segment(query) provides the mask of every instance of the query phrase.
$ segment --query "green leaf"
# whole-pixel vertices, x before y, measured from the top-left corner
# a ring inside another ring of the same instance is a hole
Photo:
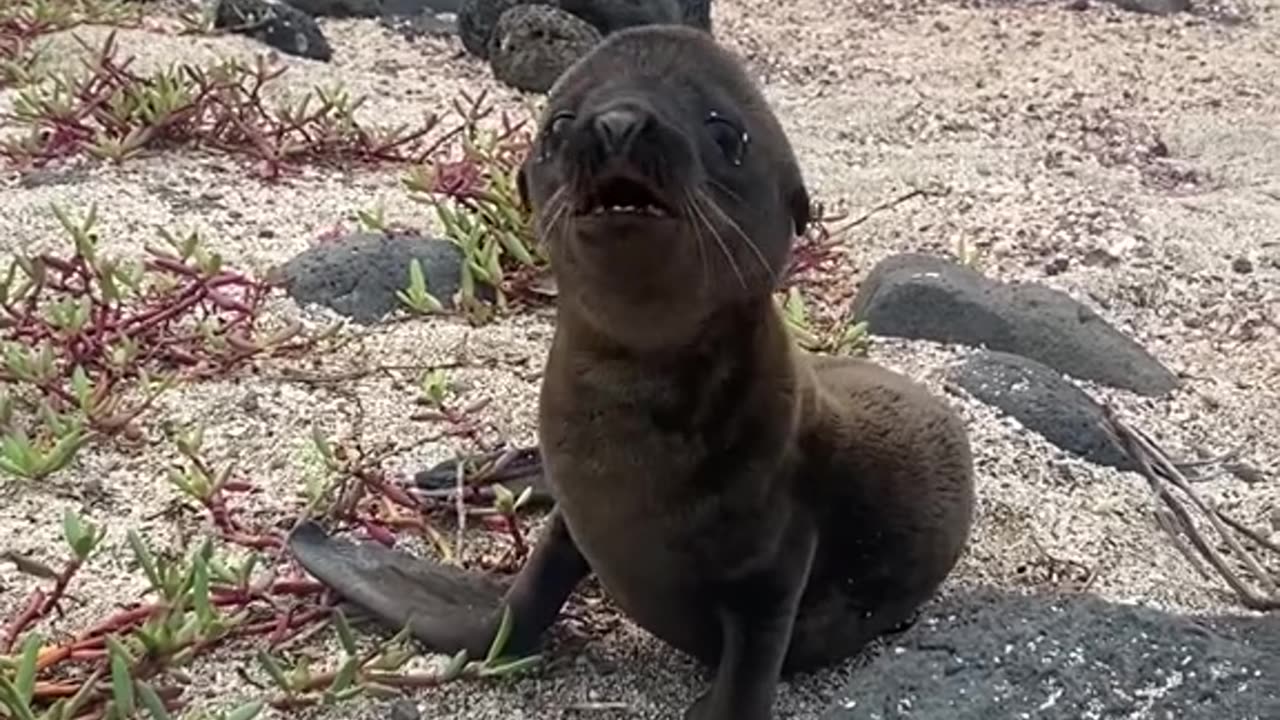
[[[513,492],[504,485],[500,483],[495,483],[491,486],[495,494],[494,506],[497,511],[504,514],[508,514],[514,511],[515,507],[515,497]]]
[[[260,714],[264,707],[264,703],[259,700],[255,700],[240,706],[228,713],[224,720],[252,720]]]
[[[332,468],[336,467],[335,457],[330,442],[323,434],[318,425],[314,425],[312,429],[311,438],[317,450],[328,467]]]
[[[416,296],[420,296],[426,293],[427,288],[423,271],[420,260],[414,257],[411,261],[409,270],[410,278],[410,284],[409,288],[410,292]]]
[[[257,655],[259,662],[275,684],[282,690],[287,693],[291,692],[293,687],[286,676],[284,670],[276,659],[265,650],[261,650]]]
[[[16,429],[4,436],[0,444],[0,467],[12,474],[30,479],[37,476],[41,459],[36,453],[25,433]]]
[[[297,662],[290,674],[290,681],[293,687],[301,688],[309,685],[311,681],[312,675],[310,669],[310,662],[308,658],[304,657]]]
[[[356,655],[358,651],[355,638],[351,628],[345,615],[340,609],[335,609],[333,616],[333,623],[336,631],[345,653],[350,656]]]
[[[87,411],[93,388],[85,371],[81,365],[77,365],[72,373],[71,382],[73,391],[82,408]]]
[[[462,673],[470,660],[466,649],[461,649],[451,659],[449,663],[442,672],[441,677],[445,682],[457,679]]]
[[[104,535],[104,531],[94,524],[85,522],[82,525],[80,537],[72,544],[73,551],[78,559],[82,562],[88,559],[101,540]]]
[[[509,639],[512,630],[513,620],[512,614],[509,605],[504,604],[503,611],[499,626],[489,649],[484,663],[486,666],[495,660],[502,654]]]
[[[394,687],[371,681],[368,681],[362,684],[361,689],[369,696],[380,699],[394,699],[403,697],[404,693],[399,689]]]
[[[142,704],[147,710],[153,720],[171,720],[171,717],[166,708],[162,700],[151,686],[147,683],[140,681],[137,685],[138,694]]]
[[[176,444],[180,452],[188,457],[193,458],[199,455],[203,444],[204,434],[204,429],[203,425],[196,425],[188,431],[179,435],[176,439]]]
[[[521,493],[515,501],[514,508],[518,510],[526,504],[532,496],[533,486],[529,484]]]
[[[506,675],[511,675],[520,672],[537,664],[541,661],[541,654],[536,654],[506,662],[494,664],[487,664],[479,670],[479,675],[488,677]]]
[[[0,700],[7,700],[0,707],[5,710],[15,713],[14,720],[36,720],[29,703],[22,701],[18,691],[7,677],[0,676]]]
[[[82,519],[74,510],[67,509],[64,513],[63,523],[64,537],[70,547],[74,550],[82,541],[86,534],[85,527]]]
[[[191,598],[196,615],[202,625],[213,620],[214,614],[210,601],[209,575],[207,558],[198,552],[192,561],[193,568],[192,589]]]
[[[112,636],[108,636],[106,641],[109,647],[112,688],[112,696],[121,718],[127,718],[133,714],[135,709],[134,688],[130,669],[131,659],[127,650]]]
[[[137,561],[143,570],[153,590],[159,591],[162,587],[163,583],[157,569],[155,559],[150,550],[136,530],[130,529],[127,534],[127,539]]]
[[[60,438],[45,458],[38,469],[41,476],[45,476],[62,469],[67,466],[81,447],[87,442],[88,438],[81,428],[75,428]]]
[[[360,666],[358,657],[351,656],[347,658],[340,667],[329,689],[332,692],[336,693],[341,692],[351,687],[356,679],[356,676]]]
[[[62,716],[58,720],[69,720],[78,716],[81,709],[85,707],[91,697],[98,689],[98,679],[101,675],[102,670],[97,670],[90,677],[89,681],[84,683],[77,692],[64,707]]]
[[[21,658],[14,679],[14,688],[23,702],[28,704],[33,700],[39,651],[42,645],[42,640],[36,633],[29,634],[23,644]]]

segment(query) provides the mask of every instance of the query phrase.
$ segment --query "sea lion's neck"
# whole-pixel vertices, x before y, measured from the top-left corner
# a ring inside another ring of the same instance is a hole
[[[801,390],[793,344],[771,297],[766,297],[710,313],[696,335],[679,344],[639,348],[622,344],[572,312],[557,318],[557,327],[543,381],[541,404],[543,424],[553,433],[557,422],[597,420],[610,416],[622,418],[648,417],[657,425],[686,436],[731,434],[737,425],[731,418],[766,417],[790,424]]]
[[[602,361],[641,364],[652,369],[709,360],[722,355],[743,356],[777,344],[785,332],[770,296],[754,297],[726,305],[707,314],[686,332],[673,332],[661,342],[636,343],[628,341],[635,334],[625,330],[614,332],[589,320],[584,313],[571,306],[562,306],[557,310],[556,334],[560,344],[572,347],[576,355],[593,356]],[[684,325],[679,318],[671,318],[670,326]]]

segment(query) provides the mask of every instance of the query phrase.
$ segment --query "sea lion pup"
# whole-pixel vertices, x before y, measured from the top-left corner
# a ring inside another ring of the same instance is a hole
[[[809,197],[787,136],[738,59],[701,30],[649,25],[613,34],[565,72],[552,89],[535,145],[519,175],[519,191],[532,208],[559,287],[556,328],[540,394],[539,437],[549,485],[557,504],[532,554],[500,601],[492,581],[367,548],[339,550],[313,525],[295,535],[294,550],[305,567],[393,624],[410,622],[417,637],[437,651],[484,654],[506,603],[513,614],[512,654],[532,651],[580,580],[593,571],[609,595],[639,626],[715,668],[711,686],[684,714],[691,720],[764,720],[772,717],[778,676],[850,657],[876,636],[903,623],[936,591],[959,557],[968,537],[974,500],[970,449],[963,425],[945,404],[908,379],[863,360],[811,357],[795,347],[772,300],[794,239],[810,222]]]

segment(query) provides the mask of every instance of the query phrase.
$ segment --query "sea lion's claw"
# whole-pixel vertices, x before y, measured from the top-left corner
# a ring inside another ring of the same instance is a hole
[[[465,572],[374,543],[356,543],[332,537],[316,523],[308,521],[296,528],[288,539],[289,549],[307,572],[392,631],[398,631],[408,625],[414,637],[433,650],[450,654],[465,648],[473,657],[484,653],[493,636],[506,583],[483,575]]]

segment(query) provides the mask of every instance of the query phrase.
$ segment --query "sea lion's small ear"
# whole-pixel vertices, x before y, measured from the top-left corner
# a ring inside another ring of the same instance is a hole
[[[516,182],[519,198],[521,203],[526,209],[530,209],[528,192],[527,169],[527,160],[521,163],[517,171]]]
[[[805,187],[801,185],[793,190],[789,199],[789,206],[795,230],[796,237],[804,235],[811,221],[812,208],[809,196]]]

